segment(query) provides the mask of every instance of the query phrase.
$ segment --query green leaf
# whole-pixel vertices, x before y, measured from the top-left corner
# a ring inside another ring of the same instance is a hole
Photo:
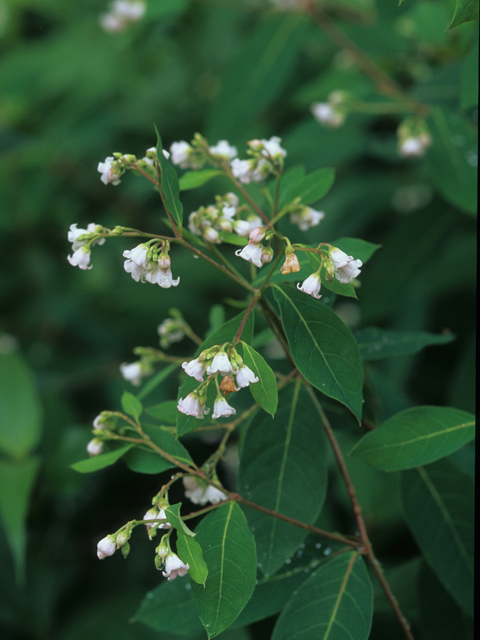
[[[340,249],[349,255],[353,256],[356,259],[360,259],[364,265],[381,246],[361,239],[348,237],[343,237],[331,243],[334,246]]]
[[[279,406],[274,419],[259,413],[253,418],[244,437],[239,469],[239,481],[240,493],[248,499],[267,508],[307,523],[313,524],[321,512],[327,488],[327,448],[323,431],[318,414],[309,395],[300,385],[289,385],[279,393]],[[259,567],[266,576],[274,574],[298,548],[307,535],[307,531],[252,509],[246,511],[248,523],[255,534]]]
[[[322,564],[313,575],[300,586],[286,606],[277,622],[271,640],[293,640],[298,637],[304,640],[343,640],[348,639],[367,640],[369,636],[373,612],[373,590],[362,557],[352,552],[339,555]]]
[[[198,612],[192,598],[191,584],[185,579],[178,578],[171,582],[162,581],[160,585],[146,594],[133,620],[139,621],[160,632],[178,634],[191,638],[202,635],[204,630],[198,616]]]
[[[415,353],[427,346],[437,344],[446,344],[454,340],[455,336],[451,334],[444,335],[431,333],[422,331],[408,332],[399,332],[380,329],[373,327],[357,330],[354,334],[358,344],[361,356],[364,361],[381,359],[391,357],[405,355]]]
[[[213,346],[222,344],[226,342],[232,342],[243,320],[244,314],[243,312],[222,325],[219,329],[208,335],[204,342],[196,351],[192,359],[196,358],[202,351]],[[205,426],[205,418],[199,419],[189,416],[177,411],[177,420],[176,425],[177,437],[180,437],[200,426]],[[198,382],[191,377],[187,376],[179,389],[178,398],[184,398],[191,392],[198,387]],[[241,337],[250,344],[253,339],[254,321],[253,314],[250,314],[247,320]],[[212,399],[216,395],[210,391],[214,385],[210,385],[209,389],[209,398],[207,405],[213,404]]]
[[[278,203],[279,210],[283,208],[289,198],[289,193],[295,186],[299,182],[305,177],[305,169],[302,165],[298,165],[290,168],[284,172],[281,179]],[[269,186],[272,201],[273,201],[276,181],[272,180]]]
[[[479,16],[479,0],[456,0],[455,11],[451,22],[448,28],[449,29],[456,27],[465,22],[476,20]]]
[[[161,2],[151,2],[147,4],[146,18],[157,18],[172,14],[183,12],[189,5],[189,0],[161,0]]]
[[[267,412],[274,416],[278,402],[278,391],[276,378],[272,370],[261,355],[246,343],[242,341],[243,353],[243,359],[246,366],[250,368],[259,379],[257,383],[250,384],[249,388],[255,401]]]
[[[82,473],[91,473],[112,465],[131,449],[135,445],[131,444],[128,444],[112,451],[105,453],[83,460],[82,460],[70,465],[73,470]]]
[[[274,285],[274,295],[279,306],[283,325],[295,364],[304,377],[314,386],[326,395],[339,401],[350,409],[359,421],[362,410],[363,367],[356,341],[350,331],[334,312],[323,304],[302,292],[290,287]]]
[[[177,440],[172,432],[166,428],[158,427],[160,426],[142,424],[142,428],[144,432],[150,439],[153,443],[182,463],[194,467],[194,463],[186,448]]]
[[[126,391],[122,394],[121,401],[122,407],[124,412],[133,417],[137,421],[139,417],[143,411],[143,407],[141,401],[132,394]]]
[[[406,520],[427,562],[436,574],[443,585],[457,602],[469,615],[473,615],[473,561],[474,539],[473,519],[474,513],[474,486],[472,480],[457,469],[447,460],[442,460],[426,466],[403,472],[401,480],[401,493]]]
[[[371,466],[384,471],[394,471],[408,469],[433,462],[454,452],[475,437],[475,417],[466,412],[446,407],[422,406],[408,409],[391,417],[378,428],[362,437],[349,454]]]
[[[472,108],[478,105],[479,87],[479,43],[477,38],[470,51],[462,61],[461,76],[460,108],[464,110]]]
[[[180,191],[184,191],[194,189],[204,185],[215,177],[222,174],[221,170],[213,169],[205,169],[198,171],[189,171],[182,175],[179,181],[179,187]]]
[[[0,353],[0,450],[18,460],[24,457],[37,446],[41,435],[42,410],[39,397],[32,374],[20,355],[14,352]]]
[[[328,192],[333,184],[335,177],[335,170],[332,168],[320,168],[304,177],[289,190],[285,197],[286,204],[298,197],[303,205],[308,205],[314,203],[324,197]]]
[[[19,461],[0,460],[0,515],[5,531],[7,540],[14,558],[17,585],[23,584],[25,579],[25,563],[27,536],[26,527],[26,520],[31,492],[40,467],[40,460],[37,456]]]
[[[198,542],[189,535],[186,535],[181,529],[177,529],[177,548],[178,554],[182,561],[189,564],[188,574],[193,581],[204,586],[208,575],[208,568],[204,559],[202,549]]]
[[[197,528],[197,541],[204,550],[204,557],[209,573],[204,587],[192,582],[193,598],[203,624],[209,638],[215,637],[231,625],[245,606],[254,591],[256,578],[256,560],[255,543],[242,510],[236,503],[232,502],[209,513],[200,523]]]
[[[178,195],[180,191],[178,177],[176,171],[171,163],[164,157],[161,136],[156,128],[157,138],[157,157],[160,167],[160,188],[163,195],[164,204],[167,211],[172,217],[179,230],[182,228],[183,214],[183,206]]]
[[[433,142],[426,155],[426,161],[430,168],[430,175],[435,187],[446,200],[466,213],[476,216],[477,204],[477,135],[470,123],[467,119],[458,114],[436,106],[432,111],[428,121],[429,127],[433,137]]]
[[[178,503],[165,508],[165,513],[171,525],[179,532],[190,537],[195,537],[197,534],[190,530],[181,517],[180,512],[180,508],[182,503]]]
[[[177,403],[174,401],[167,401],[154,405],[145,409],[146,413],[162,422],[169,424],[175,424],[177,416]]]

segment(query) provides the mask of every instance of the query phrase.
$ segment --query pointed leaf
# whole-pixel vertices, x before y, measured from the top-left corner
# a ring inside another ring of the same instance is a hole
[[[196,530],[198,542],[204,550],[204,556],[209,572],[205,587],[192,583],[193,597],[209,639],[217,636],[235,620],[250,598],[254,590],[256,578],[256,560],[255,543],[242,510],[232,501],[210,513],[201,521]]]
[[[316,572],[295,591],[279,618],[275,627],[272,640],[293,640],[298,637],[304,640],[367,640],[369,636],[373,612],[373,590],[362,557],[354,553],[343,553],[322,564]]]
[[[313,524],[321,513],[327,486],[327,448],[322,427],[318,415],[309,395],[300,385],[290,385],[279,393],[279,405],[274,419],[259,412],[252,420],[244,438],[239,469],[239,481],[240,493],[253,502],[301,521]],[[307,531],[252,509],[248,509],[246,513],[248,522],[256,540],[259,566],[264,574],[268,576],[276,572],[298,548],[307,535]]]
[[[474,489],[472,480],[461,472],[447,460],[441,460],[427,466],[403,472],[401,479],[401,492],[406,520],[427,562],[456,601],[469,615],[473,615],[473,555],[474,543],[473,526],[474,504]]]
[[[279,306],[283,325],[295,364],[307,380],[324,394],[339,401],[350,409],[360,421],[362,409],[363,366],[357,344],[351,332],[332,310],[310,296],[291,287],[274,285],[274,295]]]
[[[177,552],[182,561],[189,564],[188,574],[193,581],[204,586],[208,575],[208,568],[204,559],[202,549],[198,542],[189,535],[184,534],[183,529],[177,529]]]
[[[182,533],[190,537],[195,537],[197,534],[190,530],[181,517],[180,512],[181,503],[177,503],[166,508],[165,513],[169,522],[177,531]]]
[[[180,191],[190,190],[202,186],[214,178],[222,173],[220,170],[214,169],[207,169],[199,171],[189,171],[182,175],[179,181],[179,187]]]
[[[354,334],[359,346],[361,356],[364,361],[369,360],[375,360],[390,357],[410,354],[415,353],[427,346],[437,344],[446,344],[454,340],[455,336],[451,334],[446,335],[429,333],[424,331],[404,332],[389,331],[372,327],[364,329],[357,330]]]
[[[446,407],[423,406],[408,409],[391,417],[378,428],[365,435],[350,452],[352,456],[371,466],[384,471],[392,471],[408,469],[433,462],[454,452],[475,437],[475,421],[474,416],[466,412]]]
[[[448,29],[456,27],[465,22],[477,20],[479,16],[479,0],[456,0],[456,3],[454,15]]]
[[[125,413],[131,416],[137,421],[139,417],[142,414],[143,408],[141,401],[132,394],[125,391],[122,395],[121,400],[122,408]]]
[[[82,473],[90,473],[107,467],[112,465],[130,450],[135,445],[131,444],[128,444],[112,451],[95,456],[82,460],[70,465],[73,470]]]
[[[287,203],[292,201],[296,198],[300,198],[301,204],[306,205],[314,203],[325,196],[328,192],[333,184],[335,177],[335,170],[332,168],[321,168],[309,174],[298,181],[289,191],[285,199]]]
[[[169,424],[175,424],[177,416],[177,403],[174,401],[166,401],[144,409],[147,414],[155,418],[164,423]]]
[[[163,195],[164,204],[166,209],[171,215],[179,230],[182,228],[183,212],[183,206],[179,197],[179,183],[176,171],[170,161],[163,155],[162,139],[157,129],[157,157],[160,167],[160,188]]]
[[[257,383],[250,384],[249,388],[255,401],[267,412],[274,416],[278,402],[278,391],[276,378],[272,370],[261,355],[246,343],[242,342],[243,352],[243,359],[246,366],[250,368],[259,379]]]

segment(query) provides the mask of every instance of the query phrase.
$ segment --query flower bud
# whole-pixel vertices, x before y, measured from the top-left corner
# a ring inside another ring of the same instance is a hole
[[[265,236],[265,229],[262,227],[258,227],[251,231],[250,235],[249,236],[249,243],[252,244],[257,244],[261,242]]]
[[[127,541],[125,544],[121,546],[121,550],[122,554],[125,559],[127,558],[130,552],[130,545]]]
[[[111,556],[115,553],[116,547],[115,537],[109,535],[104,538],[98,542],[97,547],[97,556],[99,559],[103,559],[106,557]]]
[[[124,530],[123,532],[119,533],[116,538],[116,545],[117,549],[124,546],[124,545],[128,543],[129,536],[128,535]]]
[[[87,451],[88,453],[91,457],[99,455],[103,452],[103,448],[104,446],[102,441],[97,438],[93,438],[95,439],[90,440],[88,444],[87,445]]]
[[[260,260],[262,264],[266,264],[271,262],[273,258],[274,254],[274,250],[269,247],[263,247]]]

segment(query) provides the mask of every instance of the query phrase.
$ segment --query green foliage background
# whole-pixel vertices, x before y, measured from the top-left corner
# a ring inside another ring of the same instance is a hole
[[[0,3],[0,168],[1,332],[16,338],[24,364],[2,360],[2,388],[10,395],[23,388],[29,427],[13,446],[1,441],[0,618],[1,637],[16,639],[143,639],[157,633],[140,623],[129,624],[145,593],[159,583],[148,538],[136,535],[127,563],[118,556],[100,564],[95,555],[96,542],[118,524],[142,515],[162,481],[131,472],[121,465],[84,477],[68,467],[83,457],[93,418],[103,409],[116,409],[125,384],[117,373],[120,362],[131,361],[134,346],[157,346],[156,326],[177,306],[201,336],[208,330],[210,306],[223,304],[228,319],[239,312],[229,301],[239,296],[235,286],[186,253],[172,252],[175,277],[181,276],[181,286],[167,290],[136,284],[123,270],[122,250],[132,247],[128,240],[110,241],[93,255],[94,268],[86,273],[68,266],[66,233],[71,223],[133,226],[155,231],[161,202],[145,182],[126,175],[120,187],[103,186],[95,167],[115,150],[140,156],[155,143],[154,124],[160,129],[165,147],[200,130],[212,144],[225,137],[243,151],[247,139],[280,135],[288,152],[286,167],[304,163],[307,170],[335,166],[336,184],[322,202],[325,220],[304,236],[307,243],[352,236],[382,245],[362,271],[358,300],[342,299],[334,309],[356,332],[369,325],[396,331],[449,332],[456,338],[449,343],[365,363],[366,397],[375,397],[374,421],[378,423],[414,404],[447,406],[474,412],[475,248],[478,21],[447,28],[462,7],[451,1],[406,0],[399,8],[396,2],[353,0],[322,4],[344,33],[415,98],[431,107],[427,120],[434,142],[424,159],[399,159],[395,146],[399,115],[353,113],[339,130],[321,128],[308,110],[312,101],[324,101],[333,89],[346,89],[365,102],[384,102],[373,84],[317,26],[298,13],[277,13],[261,0],[201,2],[149,0],[147,16],[120,35],[102,32],[97,17],[107,8],[101,0],[12,0]],[[423,638],[469,638],[460,610],[429,571],[418,564],[418,550],[403,521],[395,491],[396,475],[381,476],[352,459],[350,464],[369,527],[402,604]],[[411,583],[421,571],[420,592],[435,593],[458,623],[456,636],[432,635],[432,600],[412,598]],[[402,637],[378,593],[371,639]],[[324,518],[339,527],[346,517],[346,497],[333,476]],[[220,179],[182,196],[185,214],[210,201],[224,188]],[[222,634],[230,640],[267,637],[272,619]],[[473,449],[468,444],[449,459],[468,476],[472,473]],[[150,405],[170,399],[177,393],[174,379],[150,393]],[[189,443],[196,461],[202,461],[212,449],[210,443],[192,434]],[[355,444],[358,433],[339,423],[339,438],[347,451]],[[234,488],[228,465],[223,480]]]

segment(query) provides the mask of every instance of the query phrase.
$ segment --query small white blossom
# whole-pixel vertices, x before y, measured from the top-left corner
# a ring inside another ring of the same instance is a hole
[[[184,141],[175,142],[170,146],[171,160],[173,164],[178,165],[182,168],[189,168],[189,157],[190,153],[193,149],[188,143]]]
[[[145,1],[144,3],[142,0],[115,0],[112,4],[112,10],[117,14],[130,20],[135,21],[141,19],[145,13],[146,9]]]
[[[240,182],[244,184],[248,184],[251,180],[251,171],[252,165],[250,160],[242,160],[235,158],[230,164],[233,176],[237,178]]]
[[[359,275],[362,264],[362,260],[354,260],[353,256],[349,256],[338,248],[333,248],[329,253],[329,255],[335,270],[335,277],[340,283],[344,284],[348,283]]]
[[[145,514],[142,519],[145,520],[153,520],[166,519],[166,515],[164,509],[158,510],[155,508],[150,508]],[[145,523],[147,531],[153,529],[167,529],[171,528],[171,524],[168,521],[164,523],[150,522],[152,523]]]
[[[85,246],[81,246],[80,248],[75,251],[72,256],[68,255],[67,258],[69,262],[72,266],[77,266],[83,270],[91,269],[93,266],[88,266],[89,264],[91,253]]]
[[[87,451],[90,456],[93,457],[101,454],[103,451],[104,446],[102,441],[97,438],[93,438],[95,439],[90,440],[88,444],[87,445]]]
[[[179,283],[180,277],[175,280],[172,279],[172,274],[170,269],[165,270],[157,266],[151,270],[146,273],[145,278],[146,281],[153,284],[157,284],[163,288],[169,288],[172,286],[176,287]]]
[[[219,156],[228,160],[234,159],[237,155],[237,147],[229,145],[228,141],[224,140],[220,140],[216,145],[209,148],[211,154],[215,156]]]
[[[116,547],[116,542],[113,536],[108,535],[97,543],[97,558],[102,559],[106,557],[111,556],[115,553]]]
[[[249,236],[249,244],[257,244],[261,242],[264,238],[265,236],[265,228],[263,227],[258,227],[251,231],[251,232]]]
[[[168,578],[168,582],[174,580],[177,576],[181,577],[185,576],[190,567],[189,567],[188,563],[183,563],[177,555],[170,551],[165,560],[165,571],[161,572],[163,576]]]
[[[207,375],[213,375],[219,373],[224,376],[229,375],[235,371],[227,355],[224,351],[219,351],[214,357],[210,365],[206,368]]]
[[[253,383],[258,383],[259,379],[250,368],[245,365],[242,365],[236,375],[236,382],[239,387],[244,388],[248,386]]]
[[[311,227],[318,225],[319,223],[325,216],[324,212],[314,210],[313,208],[305,206],[301,209],[297,211],[290,214],[290,221],[294,224],[298,226],[302,231],[307,231]]]
[[[120,370],[122,375],[124,379],[130,382],[135,386],[139,386],[143,377],[144,373],[140,362],[136,362],[132,363],[124,363],[120,365]]]
[[[227,499],[228,497],[225,493],[206,483],[198,479],[191,476],[184,476],[182,479],[185,489],[185,496],[194,504],[204,505],[209,502],[216,505],[217,503]]]
[[[233,218],[236,212],[236,207],[234,206],[224,206],[222,209],[222,217],[228,220],[234,219]]]
[[[220,243],[220,237],[218,231],[217,231],[211,227],[208,227],[203,233],[203,237],[207,242],[214,243]]]
[[[147,256],[149,249],[147,245],[142,243],[131,250],[126,250],[123,252],[123,256],[137,265],[142,267],[147,270],[148,266],[148,261]]]
[[[340,127],[345,122],[345,114],[337,110],[333,105],[328,102],[324,103],[315,103],[311,105],[311,110],[316,120],[327,127],[336,128]]]
[[[318,295],[321,287],[321,281],[320,276],[316,273],[314,273],[305,280],[301,286],[297,284],[298,289],[319,300],[322,296]]]
[[[277,159],[281,157],[285,157],[287,154],[286,150],[280,146],[281,138],[274,136],[267,140],[262,140],[260,141],[263,147],[261,152],[263,156],[272,158]]]
[[[82,236],[95,234],[98,226],[101,231],[101,226],[91,223],[87,226],[87,229],[77,228],[77,223],[71,225],[68,234],[68,241],[72,243],[72,249],[74,252],[89,241],[88,237],[83,240],[78,240]],[[97,238],[92,244],[92,246],[97,244],[102,246],[105,242],[105,238]]]
[[[185,333],[182,327],[180,326],[178,321],[170,318],[167,318],[159,325],[157,330],[161,340],[160,339],[161,344],[164,348],[168,347],[172,343],[180,341],[185,337]]]
[[[201,419],[211,411],[205,407],[204,401],[200,401],[200,399],[196,393],[192,392],[193,393],[188,394],[185,399],[180,398],[178,402],[177,409],[184,414],[192,416]]]
[[[236,251],[235,254],[240,257],[247,261],[252,263],[259,268],[263,266],[262,258],[262,254],[264,247],[260,244],[247,244],[246,246]]]
[[[110,184],[117,185],[121,182],[119,178],[123,170],[113,167],[114,160],[113,156],[111,157],[107,157],[103,163],[101,161],[98,165],[97,169],[101,174],[101,181],[106,185]]]
[[[145,280],[146,270],[141,266],[130,260],[126,260],[124,263],[124,268],[126,272],[131,274],[132,278],[137,282],[141,281],[144,282]]]
[[[420,138],[409,137],[401,141],[399,147],[399,151],[401,156],[406,157],[418,157],[423,156],[425,152],[425,148],[420,139]]]
[[[185,362],[181,365],[186,374],[194,378],[201,383],[204,379],[205,371],[205,362],[200,362],[198,358],[189,362]]]
[[[239,203],[239,199],[237,195],[232,192],[228,192],[224,197],[228,204],[233,207],[238,207]]]
[[[214,404],[214,408],[212,418],[215,419],[222,417],[227,417],[236,414],[236,410],[228,404],[227,400],[222,396],[217,396]]]

